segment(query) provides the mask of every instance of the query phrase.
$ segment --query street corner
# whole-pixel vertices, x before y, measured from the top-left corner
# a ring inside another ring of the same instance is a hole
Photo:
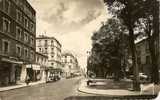
[[[107,95],[112,96],[116,96],[131,95],[140,95],[140,92],[131,91],[123,89],[97,89],[89,88],[89,86],[87,86],[87,79],[86,81],[85,79],[81,81],[79,87],[78,86],[78,91],[81,92],[88,94],[98,95],[102,95],[106,96],[104,95],[109,96]]]

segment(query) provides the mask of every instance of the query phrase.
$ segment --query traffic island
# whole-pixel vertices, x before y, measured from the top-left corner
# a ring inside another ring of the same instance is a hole
[[[81,92],[89,94],[100,95],[107,95],[116,96],[131,95],[145,95],[143,94],[147,95],[151,95],[153,93],[149,92],[151,91],[142,93],[139,91],[131,91],[128,89],[120,89],[116,88],[119,86],[111,86],[110,88],[106,89],[108,88],[103,88],[101,87],[103,86],[98,86],[102,88],[96,88],[95,89],[95,85],[91,86],[88,86],[87,84],[87,80],[85,79],[86,80],[82,80],[78,88],[78,91]],[[101,83],[101,85],[105,84],[106,83]],[[113,90],[111,87],[114,87]]]

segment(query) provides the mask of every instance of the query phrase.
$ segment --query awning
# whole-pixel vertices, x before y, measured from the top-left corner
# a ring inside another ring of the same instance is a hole
[[[27,67],[25,68],[32,68],[34,70],[40,70],[40,65],[30,64],[25,66]]]
[[[11,59],[6,58],[2,58],[1,61],[12,63],[17,64],[23,64],[23,62],[22,61],[18,61]]]

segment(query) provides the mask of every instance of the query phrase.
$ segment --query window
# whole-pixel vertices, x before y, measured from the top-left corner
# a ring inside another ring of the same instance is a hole
[[[49,49],[45,48],[45,53],[47,53],[47,50]]]
[[[41,50],[43,49],[39,48],[39,52],[41,52]]]
[[[4,18],[3,19],[3,32],[10,32],[10,21],[8,19]]]
[[[48,44],[48,41],[46,39],[45,41],[45,46],[49,45]]]
[[[30,59],[33,60],[34,58],[34,52],[32,50],[30,53]]]
[[[37,57],[37,63],[39,63],[39,57]]]
[[[10,1],[8,0],[4,0],[4,10],[6,13],[10,13]]]
[[[16,20],[20,22],[22,22],[22,12],[21,11],[17,9],[16,12]]]
[[[51,53],[54,53],[54,48],[51,48]]]
[[[146,43],[146,47],[145,48],[146,52],[149,52],[149,46],[147,42]]]
[[[31,32],[34,32],[35,28],[34,30],[34,24],[32,22],[30,25]]]
[[[39,40],[38,45],[39,46],[41,46],[41,40]]]
[[[21,40],[22,34],[22,29],[20,27],[16,26],[16,39]]]
[[[25,58],[28,58],[28,53],[29,55],[28,50],[27,48],[26,48],[25,47],[24,52]]]
[[[150,56],[146,56],[146,64],[150,64],[151,62]]]
[[[20,58],[21,54],[21,46],[17,45],[16,46],[16,53]]]
[[[54,44],[54,41],[52,39],[51,41],[51,46],[55,45]]]
[[[70,63],[72,63],[72,59],[70,59]]]
[[[34,44],[34,40],[32,36],[31,37],[31,43],[32,47]]]
[[[27,42],[29,41],[29,36],[27,32],[24,32],[24,41]]]
[[[24,20],[24,24],[25,28],[28,28],[29,24],[27,17],[25,17]]]
[[[4,54],[8,54],[9,52],[9,41],[5,40],[3,40],[3,52]]]

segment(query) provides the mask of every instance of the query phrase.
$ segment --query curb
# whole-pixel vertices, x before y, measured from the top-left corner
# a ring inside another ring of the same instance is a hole
[[[101,94],[91,93],[83,91],[80,89],[81,85],[84,80],[80,80],[79,85],[77,89],[77,91],[82,92],[80,93],[90,94],[99,95],[103,95]]]
[[[103,96],[116,96],[111,94],[105,93],[107,94],[93,92],[88,92],[86,89],[86,91],[82,89],[81,90],[82,84],[82,82],[85,82],[83,81],[82,80],[78,88],[77,87],[77,91],[88,94],[98,95]],[[133,94],[131,93],[127,95],[135,95],[139,94],[139,92],[137,93],[134,94],[133,92]],[[115,95],[118,96],[123,96],[121,95]],[[124,93],[124,95],[125,95],[125,94]]]
[[[22,88],[31,87],[30,85],[27,86],[26,84],[25,86],[15,87],[16,88],[5,89],[7,90],[3,89],[5,90],[0,90],[0,92],[3,92],[13,90]]]
[[[24,88],[31,87],[37,85],[46,84],[44,83],[37,83],[39,84],[34,84],[26,85],[26,84],[21,86],[12,88],[1,90],[0,91],[1,92],[3,92],[13,90]]]

